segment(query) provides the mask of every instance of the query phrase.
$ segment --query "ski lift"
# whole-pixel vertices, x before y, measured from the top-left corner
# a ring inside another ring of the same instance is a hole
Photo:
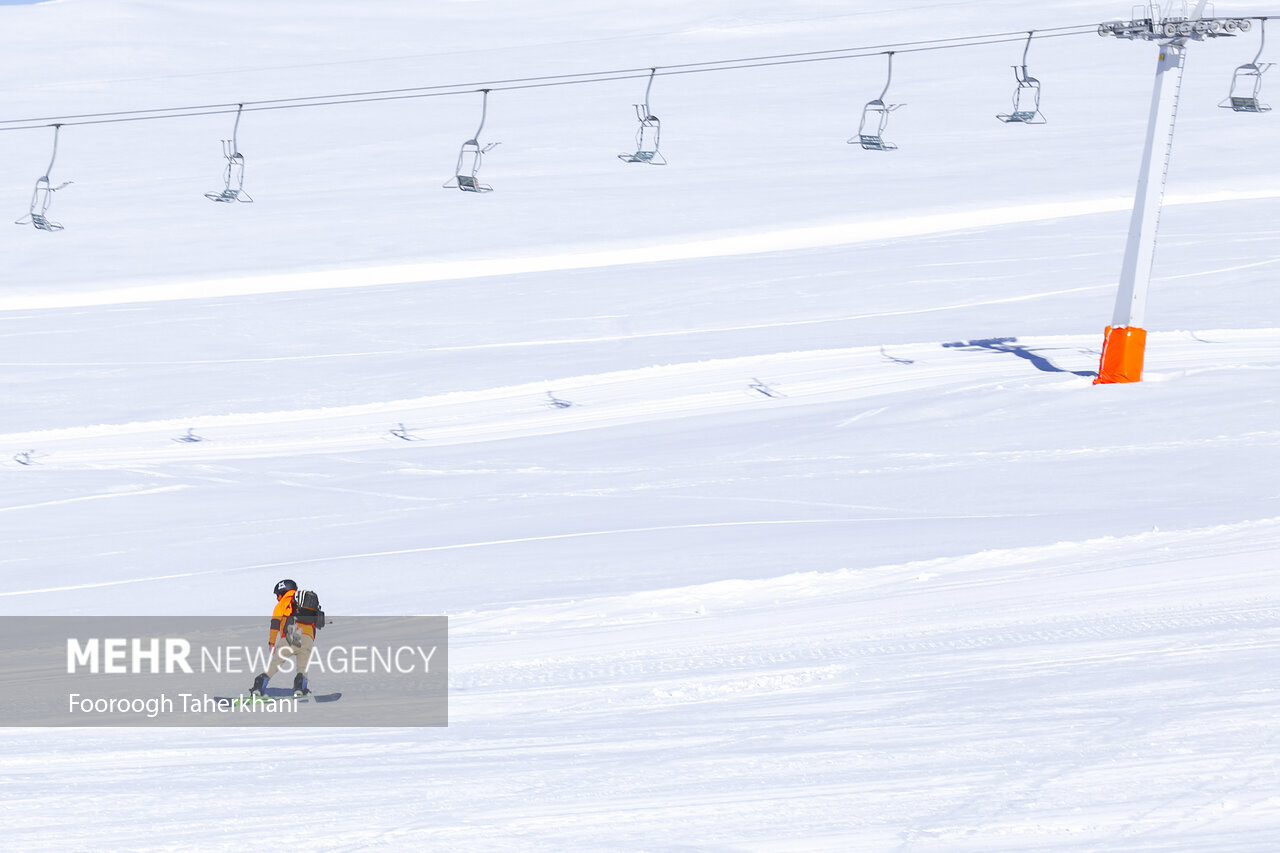
[[[494,142],[481,146],[478,139],[486,121],[488,89],[483,89],[482,114],[480,124],[474,137],[463,143],[460,149],[455,170],[455,176],[441,185],[445,188],[455,187],[463,191],[479,193],[493,191],[491,186],[479,182],[478,175],[483,155],[500,143]]]
[[[1040,111],[1040,98],[1041,94],[1040,81],[1027,73],[1027,54],[1035,31],[1030,31],[1028,36],[1023,55],[1021,66],[1013,66],[1017,86],[1012,97],[1013,108],[1010,113],[996,115],[998,119],[1005,123],[1038,124],[1046,124],[1046,119]]]
[[[1262,74],[1275,63],[1259,63],[1265,44],[1265,28],[1266,18],[1260,18],[1261,40],[1258,52],[1253,61],[1240,66],[1234,71],[1228,97],[1218,104],[1223,108],[1229,108],[1236,112],[1259,113],[1269,111],[1272,107],[1259,101],[1259,94],[1262,83]],[[1241,22],[1241,29],[1247,29],[1247,18]]]
[[[33,192],[28,213],[14,222],[20,225],[29,222],[35,229],[52,232],[63,230],[63,225],[48,219],[47,214],[53,194],[73,182],[67,181],[56,187],[51,186],[49,175],[56,159],[58,138],[61,124],[54,124],[54,144],[50,162],[44,175],[37,179]]]
[[[880,96],[865,105],[859,127],[858,135],[847,140],[848,144],[860,143],[863,149],[883,151],[896,150],[897,146],[883,139],[883,135],[890,113],[906,104],[885,104],[884,99],[890,86],[892,75],[892,50],[886,54],[888,58],[888,74],[884,88]]]
[[[636,133],[636,151],[632,153],[624,153],[617,155],[620,160],[630,163],[644,163],[654,165],[666,165],[667,162],[659,150],[660,134],[660,120],[650,112],[649,97],[657,67],[651,69],[645,94],[644,103],[633,105],[639,122],[639,126]]]
[[[215,202],[225,203],[238,202],[252,204],[253,200],[243,188],[245,164],[244,157],[238,150],[238,127],[244,104],[240,104],[237,109],[232,138],[222,140],[223,153],[227,162],[224,172],[224,187],[223,191],[204,193],[205,197]]]

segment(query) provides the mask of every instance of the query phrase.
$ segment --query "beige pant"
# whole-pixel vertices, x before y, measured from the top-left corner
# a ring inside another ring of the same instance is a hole
[[[274,676],[286,657],[291,656],[296,657],[297,672],[305,676],[314,646],[314,638],[306,634],[302,634],[300,645],[290,645],[282,635],[277,643],[269,664],[266,674],[269,678]]]

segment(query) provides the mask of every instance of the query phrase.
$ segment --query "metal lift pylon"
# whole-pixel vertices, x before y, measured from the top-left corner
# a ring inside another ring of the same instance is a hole
[[[1148,17],[1100,24],[1098,35],[1159,43],[1159,50],[1144,149],[1111,325],[1105,330],[1098,374],[1093,384],[1129,383],[1141,381],[1146,342],[1145,311],[1158,230],[1158,222],[1171,154],[1186,47],[1191,40],[1234,33],[1239,27],[1240,19],[1202,18],[1206,0],[1199,0],[1192,17],[1164,16],[1156,4],[1146,7]]]

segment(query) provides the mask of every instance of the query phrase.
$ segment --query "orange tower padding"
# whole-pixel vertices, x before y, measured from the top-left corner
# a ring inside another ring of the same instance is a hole
[[[1145,348],[1146,330],[1136,327],[1109,327],[1105,329],[1099,372],[1093,384],[1103,384],[1137,382],[1141,380]]]

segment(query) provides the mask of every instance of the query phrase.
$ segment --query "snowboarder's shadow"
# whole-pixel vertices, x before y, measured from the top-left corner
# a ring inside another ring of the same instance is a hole
[[[263,696],[269,699],[282,700],[296,698],[292,688],[280,688],[268,687],[264,689]],[[311,693],[307,694],[307,698],[313,701],[325,703],[335,701],[341,697],[342,693],[338,692],[336,693],[322,694]]]
[[[1096,371],[1084,370],[1070,371],[1057,366],[1035,350],[1017,344],[1017,337],[1003,337],[942,343],[943,348],[953,348],[974,351],[986,350],[1001,353],[1008,353],[1030,361],[1037,369],[1045,372],[1066,373],[1083,377],[1096,377]]]

